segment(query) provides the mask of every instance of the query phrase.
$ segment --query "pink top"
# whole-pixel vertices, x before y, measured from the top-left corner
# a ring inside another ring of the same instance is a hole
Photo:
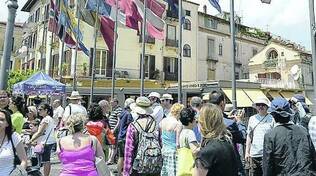
[[[94,161],[95,159],[95,152],[92,146],[93,145],[89,145],[77,151],[68,150],[64,150],[60,145],[60,149],[59,158],[62,164],[62,168],[60,176],[98,176],[95,165]]]

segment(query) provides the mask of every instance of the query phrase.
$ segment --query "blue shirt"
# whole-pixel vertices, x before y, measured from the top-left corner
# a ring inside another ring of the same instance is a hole
[[[130,112],[126,109],[124,109],[120,115],[120,119],[119,130],[118,140],[125,140],[128,126],[132,121],[133,123],[133,118]]]

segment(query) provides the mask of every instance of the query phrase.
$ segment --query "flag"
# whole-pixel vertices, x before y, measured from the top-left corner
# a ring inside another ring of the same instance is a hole
[[[60,23],[63,27],[62,33],[58,34],[61,36],[63,36],[66,31],[66,30],[68,27],[73,34],[74,34],[76,39],[78,39],[79,40],[75,41],[75,45],[76,47],[76,42],[78,42],[79,47],[88,57],[89,55],[89,51],[82,42],[83,38],[82,33],[77,27],[77,21],[75,20],[75,16],[72,11],[69,10],[68,5],[68,1],[66,0],[61,0],[60,7]],[[65,41],[66,44],[69,40],[68,47],[75,49],[75,47],[73,48],[73,39],[71,36],[67,36],[67,34],[66,33]]]
[[[222,13],[222,12],[221,8],[219,4],[219,0],[209,0],[210,4],[216,9],[220,12],[218,13]]]
[[[58,16],[57,18],[58,11],[53,1],[54,0],[50,0],[50,5],[49,18],[48,31],[52,32],[56,34],[58,33]]]
[[[167,1],[169,8],[174,15],[178,15],[178,11],[179,7],[178,4],[178,0],[167,0]]]
[[[100,31],[108,47],[110,52],[114,51],[113,50],[114,40],[114,21],[109,18],[105,16],[101,16],[100,19],[101,17]]]

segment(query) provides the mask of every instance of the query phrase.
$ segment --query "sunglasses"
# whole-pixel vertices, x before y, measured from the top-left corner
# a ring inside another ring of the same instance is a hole
[[[266,104],[261,103],[257,103],[259,104],[256,104],[256,106],[266,106]]]
[[[43,109],[40,108],[40,109],[37,110],[40,111],[45,110]]]

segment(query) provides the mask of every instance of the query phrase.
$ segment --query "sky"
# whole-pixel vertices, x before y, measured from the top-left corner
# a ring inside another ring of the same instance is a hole
[[[269,31],[274,34],[280,36],[285,39],[290,40],[296,43],[304,46],[310,51],[310,32],[309,21],[308,0],[272,0],[271,4],[264,4],[259,0],[235,0],[235,12],[238,16],[242,17],[242,24],[247,25],[245,26],[255,27],[265,31]],[[28,17],[28,13],[22,12],[21,13],[21,9],[27,0],[18,0],[19,7],[16,18],[16,22],[25,22]],[[212,15],[218,14],[215,8],[209,5],[208,0],[189,0],[200,4],[199,10],[202,11],[204,4],[208,5],[208,13]],[[7,21],[8,11],[6,5],[6,0],[0,0],[0,21]],[[219,0],[219,4],[221,5],[223,11],[230,12],[230,0]]]

